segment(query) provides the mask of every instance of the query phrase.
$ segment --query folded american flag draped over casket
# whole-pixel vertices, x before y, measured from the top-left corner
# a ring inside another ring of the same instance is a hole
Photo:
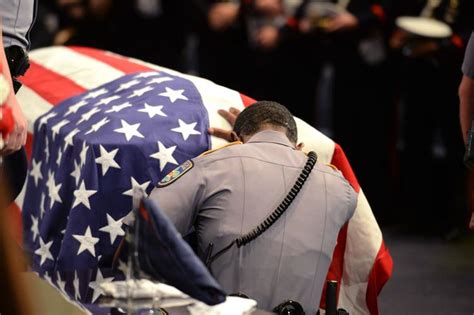
[[[83,303],[95,302],[101,293],[99,283],[123,278],[123,272],[111,269],[112,257],[126,230],[122,221],[132,208],[132,193],[134,188],[141,187],[149,192],[160,179],[182,162],[207,150],[224,145],[223,141],[207,135],[208,126],[229,128],[228,123],[217,114],[217,109],[240,108],[251,104],[253,100],[239,93],[206,80],[100,50],[77,47],[51,47],[30,52],[31,68],[23,79],[24,86],[17,95],[29,122],[29,134],[27,148],[31,164],[25,192],[17,199],[17,204],[23,211],[23,228],[25,247],[31,255],[33,269],[69,296]],[[305,150],[315,150],[319,156],[319,161],[332,164],[339,168],[358,193],[358,205],[354,216],[340,232],[328,278],[341,282],[338,305],[353,314],[377,314],[377,295],[391,274],[392,260],[383,242],[382,235],[368,203],[341,148],[330,139],[298,118],[299,141],[305,143]],[[123,270],[124,264],[120,263],[119,269]]]

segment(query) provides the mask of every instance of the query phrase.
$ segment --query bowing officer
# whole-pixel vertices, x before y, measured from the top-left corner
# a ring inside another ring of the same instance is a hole
[[[297,300],[308,314],[314,314],[318,310],[321,294],[339,231],[354,213],[357,199],[356,193],[340,172],[327,165],[316,163],[317,158],[312,152],[307,157],[297,146],[297,129],[293,116],[285,107],[275,102],[261,101],[247,108],[237,117],[233,132],[234,138],[243,141],[231,143],[224,148],[208,153],[184,163],[159,182],[149,198],[165,212],[184,237],[194,230],[197,235],[197,253],[206,263],[219,283],[227,292],[244,294],[256,300],[260,309],[270,310],[287,300]]]

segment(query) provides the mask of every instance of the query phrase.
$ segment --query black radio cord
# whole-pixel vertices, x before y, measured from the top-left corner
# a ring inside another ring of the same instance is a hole
[[[303,169],[295,183],[285,198],[273,212],[261,223],[251,231],[242,236],[238,237],[229,244],[214,255],[212,255],[213,244],[211,242],[209,245],[205,262],[209,269],[212,262],[229,249],[235,244],[239,247],[244,246],[258,237],[262,234],[280,218],[286,210],[287,210],[298,194],[309,176],[317,161],[317,154],[313,151],[309,152],[307,161]]]

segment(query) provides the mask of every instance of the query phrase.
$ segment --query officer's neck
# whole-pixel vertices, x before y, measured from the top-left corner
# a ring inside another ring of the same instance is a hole
[[[274,131],[282,133],[286,138],[287,136],[286,134],[287,130],[285,127],[272,125],[270,124],[262,124],[261,126],[256,132],[249,135],[242,135],[240,136],[240,140],[244,143],[248,142],[254,135],[259,133],[263,131]],[[299,147],[294,142],[290,140],[291,144],[295,147]]]

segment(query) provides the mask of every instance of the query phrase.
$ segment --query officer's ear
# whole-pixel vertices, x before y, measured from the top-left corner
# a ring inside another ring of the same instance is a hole
[[[236,133],[237,132],[233,131],[231,133],[231,142],[240,141],[242,141]]]
[[[295,149],[301,151],[303,149],[304,145],[304,143],[303,142],[299,142],[301,143],[297,144],[295,148],[297,148]]]

